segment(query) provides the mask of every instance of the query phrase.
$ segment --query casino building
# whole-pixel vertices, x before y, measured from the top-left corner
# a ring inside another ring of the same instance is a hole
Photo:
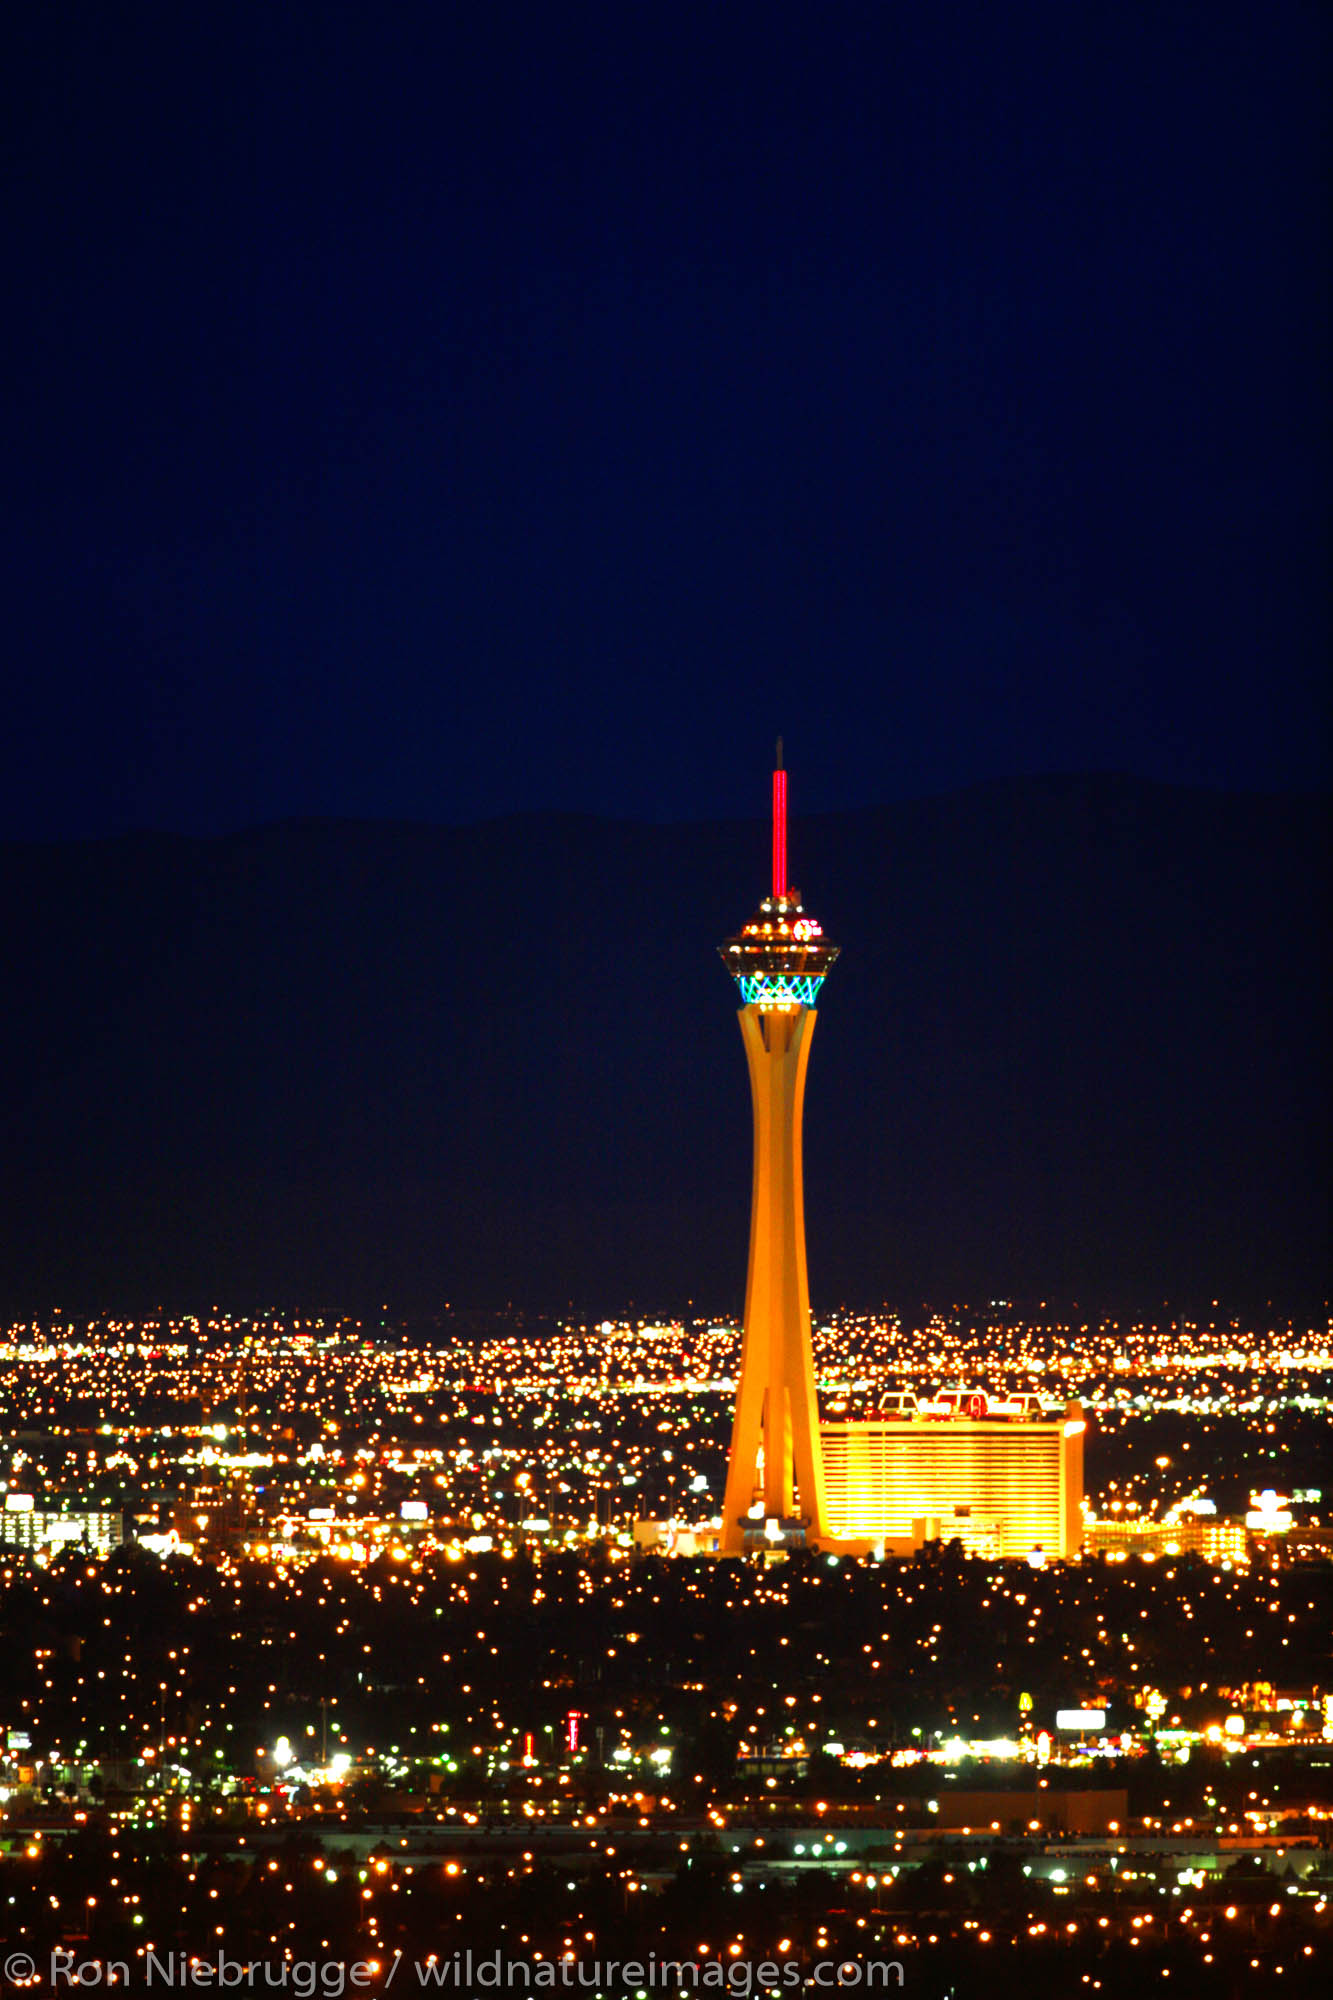
[[[1055,1560],[1077,1555],[1082,1543],[1082,1469],[1084,1421],[1078,1404],[1069,1404],[1061,1415],[1005,1417],[953,1414],[938,1422],[919,1415],[900,1419],[825,1423],[820,1426],[829,1542],[906,1553],[930,1539],[959,1540],[970,1553],[1029,1558],[1037,1551]]]

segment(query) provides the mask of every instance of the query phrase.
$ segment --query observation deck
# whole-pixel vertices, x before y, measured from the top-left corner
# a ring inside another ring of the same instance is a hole
[[[719,953],[729,973],[736,979],[744,1006],[756,1005],[761,1012],[789,1012],[816,1005],[822,983],[840,950],[825,937],[818,921],[804,909],[797,888],[788,885],[782,892],[768,895],[742,930],[719,946]]]

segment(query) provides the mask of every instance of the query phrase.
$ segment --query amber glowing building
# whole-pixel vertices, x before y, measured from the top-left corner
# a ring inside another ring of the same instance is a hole
[[[1060,1416],[1018,1417],[954,1414],[940,1421],[922,1417],[830,1423],[822,1427],[821,1442],[825,1468],[825,1508],[831,1546],[878,1547],[903,1554],[928,1540],[959,1541],[968,1552],[1008,1558],[1042,1556],[1058,1559],[1078,1555],[1082,1543],[1083,1445],[1085,1422],[1078,1405],[1070,1403]]]

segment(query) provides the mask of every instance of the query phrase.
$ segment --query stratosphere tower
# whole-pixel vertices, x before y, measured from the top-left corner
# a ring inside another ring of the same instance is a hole
[[[802,1117],[805,1080],[820,988],[838,953],[787,880],[787,780],[779,738],[772,782],[772,889],[744,928],[718,948],[743,1000],[738,1016],[749,1069],[754,1124],[752,1209],[741,1364],[723,1510],[721,1554],[743,1552],[748,1534],[817,1547],[829,1534],[813,1359],[803,1212]]]

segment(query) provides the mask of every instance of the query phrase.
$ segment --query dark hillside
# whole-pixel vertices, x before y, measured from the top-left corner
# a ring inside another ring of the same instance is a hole
[[[0,1107],[5,1133],[0,1298],[10,1310],[274,1301],[415,1307],[449,1301],[736,1306],[743,1284],[749,1165],[748,1095],[731,991],[713,947],[748,914],[764,885],[765,832],[758,824],[664,827],[540,816],[462,828],[303,822],[205,842],[152,834],[98,843],[0,847],[0,906],[9,963],[0,1010]],[[824,996],[807,1104],[807,1210],[816,1301],[1052,1291],[1126,1303],[1191,1293],[1303,1305],[1325,1291],[1329,815],[1324,801],[1177,790],[1097,777],[1031,781],[795,824],[792,870],[843,954]]]

